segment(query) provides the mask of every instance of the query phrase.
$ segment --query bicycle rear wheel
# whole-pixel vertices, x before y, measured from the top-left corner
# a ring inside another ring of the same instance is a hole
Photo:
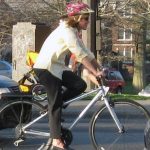
[[[3,129],[12,128],[10,134],[15,134],[17,139],[20,138],[24,138],[28,136],[23,133],[25,132],[22,132],[22,127],[26,124],[32,121],[36,118],[40,116],[41,114],[45,109],[42,105],[34,101],[25,99],[25,100],[16,99],[14,100],[4,100],[0,106],[0,129]],[[36,128],[40,129],[40,121],[43,121],[42,118],[39,122],[32,125],[27,129],[31,130],[35,130]],[[47,119],[45,122],[47,123]],[[32,134],[31,138],[33,136]]]
[[[145,125],[150,116],[149,112],[142,106],[138,103],[134,101],[130,100],[121,99],[119,100],[114,100],[114,102],[113,106],[117,116],[119,120],[124,127],[125,131],[124,133],[120,133],[119,134],[118,129],[111,116],[106,106],[104,105],[94,114],[91,120],[91,122],[89,130],[90,137],[93,145],[96,150],[131,150],[135,149],[138,150],[142,150],[144,147],[144,131]]]

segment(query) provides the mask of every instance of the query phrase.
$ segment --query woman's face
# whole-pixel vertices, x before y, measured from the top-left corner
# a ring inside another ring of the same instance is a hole
[[[82,15],[82,16],[79,22],[79,26],[80,30],[86,30],[89,22],[89,15]]]

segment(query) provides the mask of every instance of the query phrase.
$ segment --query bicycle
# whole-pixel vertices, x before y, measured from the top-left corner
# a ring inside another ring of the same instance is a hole
[[[83,99],[92,94],[96,92],[96,94],[85,108],[81,111],[79,115],[68,128],[64,127],[62,122],[62,137],[66,145],[70,145],[72,141],[73,137],[71,130],[72,130],[88,111],[94,105],[99,103],[99,101],[103,101],[103,105],[100,106],[95,112],[92,117],[89,128],[89,133],[92,144],[95,150],[115,150],[117,149],[122,150],[127,149],[125,150],[134,149],[132,145],[126,144],[126,141],[136,142],[137,139],[136,134],[138,134],[141,138],[137,140],[143,140],[144,134],[144,128],[147,121],[150,117],[150,113],[140,104],[136,102],[131,100],[127,100],[123,99],[113,100],[108,96],[109,87],[103,86],[102,81],[101,83],[102,85],[95,89],[87,93],[83,93],[83,94],[64,103],[64,107],[68,105],[73,102]],[[10,97],[5,99],[0,107],[0,116],[2,113],[4,117],[6,112],[11,111],[11,115],[14,115],[16,127],[14,125],[16,137],[17,140],[13,143],[17,146],[27,138],[34,135],[47,137],[50,137],[50,133],[41,131],[38,128],[37,124],[48,115],[48,109],[47,104],[43,105],[37,101],[32,100],[26,97],[27,96],[21,97],[14,100],[10,100]],[[144,141],[137,149],[141,150],[144,146]],[[25,106],[28,106],[28,114],[25,110]],[[144,122],[139,124],[139,120],[141,120]],[[103,131],[106,137],[102,136]],[[16,111],[16,107],[20,109]],[[103,139],[107,138],[107,142]]]

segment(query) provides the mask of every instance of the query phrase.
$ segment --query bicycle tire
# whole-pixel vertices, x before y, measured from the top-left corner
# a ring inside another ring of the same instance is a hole
[[[15,134],[17,139],[21,137],[22,138],[27,135],[23,135],[23,133],[19,132],[22,130],[20,130],[22,126],[28,123],[38,116],[40,116],[41,112],[43,112],[45,109],[45,107],[38,103],[32,100],[24,99],[26,100],[17,99],[13,100],[4,100],[2,104],[1,102],[0,109],[0,129],[4,129],[9,128],[16,129],[11,131],[14,132],[10,134]],[[33,125],[32,125],[30,129],[32,128],[34,129],[36,128],[34,127],[38,125],[35,123],[37,125]],[[20,128],[20,129],[18,128],[19,126]]]
[[[118,118],[123,125],[125,129],[125,133],[119,133],[117,127],[109,113],[108,110],[105,105],[101,106],[98,111],[96,111],[92,117],[89,128],[89,133],[91,140],[92,143],[95,150],[117,150],[115,149],[122,150],[134,150],[132,149],[140,150],[144,148],[144,131],[145,125],[147,121],[150,117],[150,113],[140,104],[132,100],[121,99],[119,100],[114,100],[113,106]],[[143,121],[141,122],[139,124],[139,121]]]

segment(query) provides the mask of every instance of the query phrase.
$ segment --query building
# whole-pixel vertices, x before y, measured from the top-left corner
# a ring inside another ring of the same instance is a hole
[[[97,17],[100,21],[100,27],[98,27],[102,30],[100,31],[101,35],[99,42],[100,42],[100,49],[107,51],[112,51],[119,55],[120,56],[119,60],[123,61],[124,66],[122,67],[127,67],[130,74],[133,75],[134,59],[134,58],[136,51],[136,44],[135,33],[139,32],[138,29],[135,29],[133,23],[133,18],[131,18],[136,16],[136,11],[133,9],[136,7],[132,7],[131,3],[128,4],[121,0],[119,1],[112,0],[110,1],[106,1],[100,0],[97,7],[98,7],[98,17]],[[145,75],[147,82],[150,82],[149,77],[150,79],[150,70],[148,66],[150,65],[150,37],[149,26],[147,29],[147,35],[145,40],[146,42],[146,46],[144,60],[145,60],[144,64],[145,70]]]

